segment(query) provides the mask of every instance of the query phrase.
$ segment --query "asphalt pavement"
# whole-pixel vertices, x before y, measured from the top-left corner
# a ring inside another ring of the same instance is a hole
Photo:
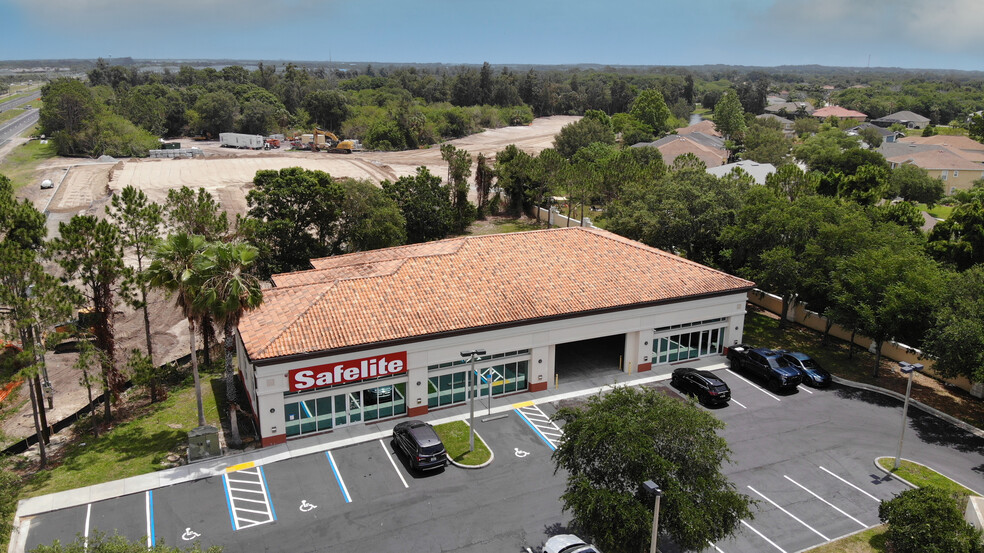
[[[560,401],[597,391],[600,385],[582,386],[572,382],[562,389],[497,399],[491,420],[476,422],[476,429],[493,451],[496,459],[485,469],[469,470],[453,467],[427,474],[414,474],[390,442],[387,425],[372,425],[293,442],[292,451],[260,451],[244,464],[239,457],[196,470],[202,477],[174,478],[171,485],[97,501],[75,501],[75,506],[53,510],[31,507],[36,514],[24,517],[14,552],[100,530],[176,545],[222,545],[227,552],[280,551],[518,551],[523,547],[539,548],[550,535],[567,531],[567,520],[559,498],[565,487],[564,473],[555,474],[550,456],[562,430],[548,421]],[[733,388],[731,404],[709,410],[728,425],[722,433],[731,447],[733,463],[724,469],[738,490],[755,500],[753,515],[733,538],[709,544],[706,551],[721,553],[776,551],[791,553],[876,525],[878,504],[907,488],[901,483],[873,467],[874,457],[894,454],[901,425],[901,402],[875,393],[836,385],[828,390],[801,389],[787,394],[772,393],[753,380],[718,363],[711,368]],[[984,440],[912,408],[903,456],[928,465],[979,491],[984,468]],[[673,392],[663,376],[604,374],[597,381],[632,380]],[[431,422],[467,417],[466,406],[427,414]],[[672,544],[660,544],[665,553],[673,550]]]

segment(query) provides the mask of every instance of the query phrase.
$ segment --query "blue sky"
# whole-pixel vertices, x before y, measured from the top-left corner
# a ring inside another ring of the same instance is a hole
[[[201,58],[416,62],[519,64],[593,63],[619,65],[676,65],[709,64],[759,65],[810,64],[853,66],[876,66],[984,70],[984,1],[980,0],[606,0],[504,0],[481,2],[471,0],[0,0],[0,59],[28,59],[122,57],[161,59]]]

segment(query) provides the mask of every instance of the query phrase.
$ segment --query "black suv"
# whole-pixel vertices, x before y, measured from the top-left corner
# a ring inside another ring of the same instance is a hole
[[[730,399],[730,389],[726,383],[710,372],[684,367],[673,370],[671,381],[671,385],[683,392],[696,396],[699,402],[704,405],[726,404]]]
[[[773,390],[778,391],[784,389],[795,389],[797,385],[801,383],[802,377],[799,371],[790,365],[781,352],[765,348],[755,348],[745,345],[737,345],[729,348],[727,357],[731,363],[731,367],[741,369],[764,379]]]
[[[446,451],[438,435],[431,425],[419,420],[412,420],[398,423],[393,431],[393,439],[401,450],[406,454],[413,469],[422,470],[428,470],[446,467],[448,463]]]

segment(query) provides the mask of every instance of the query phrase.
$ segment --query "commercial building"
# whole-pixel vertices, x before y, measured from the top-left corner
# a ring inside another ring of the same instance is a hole
[[[312,260],[313,270],[276,275],[261,307],[247,314],[239,324],[238,351],[240,371],[264,446],[344,426],[397,417],[412,416],[468,401],[471,365],[461,352],[477,349],[487,352],[476,363],[478,395],[497,397],[525,391],[545,390],[564,369],[562,360],[568,347],[589,347],[614,347],[612,364],[627,372],[648,371],[670,372],[673,363],[722,354],[724,347],[741,341],[746,297],[753,283],[598,229],[574,227],[548,230],[458,238]]]

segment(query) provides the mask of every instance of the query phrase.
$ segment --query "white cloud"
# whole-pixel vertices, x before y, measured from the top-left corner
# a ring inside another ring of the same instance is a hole
[[[758,35],[763,42],[771,38],[786,41],[785,46],[844,50],[853,44],[862,50],[876,48],[888,56],[892,51],[909,52],[918,49],[931,53],[956,53],[969,54],[984,47],[984,35],[981,31],[981,25],[984,20],[984,3],[979,0],[823,0],[774,0],[760,15],[752,36]]]

